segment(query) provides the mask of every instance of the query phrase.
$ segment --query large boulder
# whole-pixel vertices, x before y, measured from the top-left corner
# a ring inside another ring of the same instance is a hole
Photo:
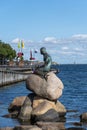
[[[22,106],[21,105],[21,109],[19,113],[18,118],[21,122],[21,123],[30,122],[32,110],[32,105],[33,99],[35,95],[33,94],[29,94],[26,98]]]
[[[63,113],[62,115],[63,119],[66,113],[66,110],[63,104],[62,104],[58,101],[54,101],[56,102],[48,100],[35,95],[36,94],[31,93],[33,94],[29,94],[26,98],[22,106],[21,105],[21,109],[18,116],[19,120],[23,123],[28,122],[31,120],[33,120],[33,122],[41,120],[44,121],[42,120],[50,121],[55,120],[53,121],[58,121],[61,115],[61,113]],[[50,116],[51,111],[52,113]]]
[[[57,101],[55,105],[56,105],[56,109],[59,114],[59,116],[64,116],[65,115],[67,111],[64,105],[59,101]]]
[[[42,130],[66,130],[65,127],[65,122],[45,122],[40,121],[36,122],[36,124],[37,126],[42,128]]]
[[[38,121],[42,120],[43,122],[43,120],[50,121],[54,121],[52,120],[56,121],[61,120],[61,116],[63,121],[64,120],[66,119],[64,119],[66,112],[66,110],[63,104],[60,102],[56,100],[57,101],[51,101],[49,100],[36,95],[33,93],[30,94],[26,96],[22,97],[21,96],[14,99],[10,105],[12,112],[8,115],[4,115],[7,117],[18,118],[21,123],[24,124],[22,123],[27,123],[31,121],[32,119],[34,124],[34,121]],[[19,108],[20,106],[20,110],[18,111],[17,105]],[[50,116],[51,111],[52,113]],[[12,104],[12,108],[11,106]],[[14,108],[16,109],[13,109]]]
[[[52,121],[56,122],[57,121],[61,121],[61,118],[64,122],[65,118],[66,110],[64,106],[58,101],[54,101],[56,102],[48,100],[40,97],[39,96],[35,96],[33,100],[32,106],[31,121],[33,121],[33,123],[37,122],[38,121]]]
[[[45,99],[38,96],[35,96],[33,100],[32,109],[33,107],[32,114],[33,115],[41,115],[47,112],[48,110],[53,109],[58,112],[58,113],[60,116],[62,113],[63,117],[66,113],[66,110],[63,104],[58,101],[56,101],[56,102]]]
[[[23,104],[26,98],[26,96],[22,96],[14,98],[10,105],[9,104],[8,111],[11,112],[18,111],[19,112],[21,108],[21,107]]]
[[[64,87],[62,81],[54,74],[56,73],[50,72],[48,73],[47,73],[45,78],[42,78],[38,75],[34,74],[30,74],[27,79],[26,82],[26,87],[27,89],[32,91],[37,95],[42,96],[40,97],[46,98],[50,100],[56,100],[62,95],[62,91]]]
[[[32,116],[31,120],[32,118],[31,122],[34,123],[38,121],[42,121],[47,122],[52,121],[50,122],[55,122],[59,121],[59,114],[57,113],[58,112],[53,109],[48,110],[46,113],[45,113],[41,115],[32,115]]]
[[[33,102],[33,106],[32,104],[33,109],[32,114],[35,115],[41,115],[45,113],[49,110],[51,109],[55,109],[56,111],[56,107],[55,102],[47,100],[47,99],[42,98],[38,96],[35,96]]]

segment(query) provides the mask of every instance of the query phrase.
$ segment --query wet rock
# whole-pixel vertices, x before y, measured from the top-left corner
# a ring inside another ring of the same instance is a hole
[[[30,121],[31,117],[32,109],[32,101],[34,97],[34,94],[29,94],[26,98],[23,104],[19,113],[18,119],[22,122],[26,122]]]
[[[51,101],[48,100],[40,97],[36,96],[33,101],[33,107],[32,105],[33,109],[32,114],[37,115],[41,115],[45,113],[49,110],[52,109],[56,110],[56,107],[55,102]]]
[[[17,118],[19,113],[17,111],[13,111],[15,112],[12,112],[1,117],[10,118]]]
[[[11,112],[16,111],[20,111],[20,109],[23,104],[26,97],[27,96],[22,96],[18,97],[14,98],[14,99],[10,105],[9,106],[8,111]]]
[[[56,104],[56,109],[59,114],[59,116],[65,116],[65,115],[67,111],[64,105],[59,101],[57,101]]]
[[[60,116],[64,116],[66,114],[66,110],[63,104],[62,105],[59,101],[53,102],[55,101],[50,101],[46,99],[42,98],[38,96],[35,96],[33,102],[33,106],[32,104],[33,109],[32,114],[37,115],[41,115],[47,112],[48,110],[53,109],[58,112],[58,113]]]
[[[18,119],[19,119],[21,123],[26,122],[30,121],[28,122],[30,122],[32,109],[30,106],[24,106],[26,107],[22,107],[21,110],[20,115],[19,113]]]
[[[62,95],[62,91],[64,87],[62,82],[53,72],[49,72],[48,74],[47,72],[46,79],[45,78],[41,78],[40,76],[34,74],[30,74],[26,81],[26,88],[29,90],[33,91],[35,94],[44,98],[46,98],[50,100],[56,100]]]
[[[65,124],[61,122],[45,122],[39,121],[41,122],[36,122],[36,125],[42,128],[42,130],[67,130],[65,128]]]
[[[10,127],[6,127],[4,128],[0,128],[0,130],[12,130],[14,129]]]
[[[85,128],[81,128],[77,127],[79,128],[75,127],[70,127],[72,128],[68,128],[65,130],[87,130]]]
[[[74,122],[73,125],[76,126],[82,126],[82,123],[80,122]]]
[[[81,115],[80,116],[80,121],[85,122],[87,122],[87,112],[86,112]]]
[[[62,105],[59,101],[55,100],[57,101],[51,101],[43,98],[39,96],[36,96],[36,94],[32,93],[27,96],[22,99],[26,99],[21,103],[21,97],[17,97],[15,101],[15,98],[14,101],[10,104],[12,104],[12,109],[10,110],[15,110],[15,111],[11,112],[11,113],[4,116],[5,117],[18,118],[21,123],[24,124],[24,123],[27,124],[29,122],[30,123],[32,119],[32,117],[35,122],[37,122],[35,121],[42,119],[40,120],[44,120],[46,119],[46,121],[49,120],[47,121],[51,120],[58,121],[60,118],[60,122],[61,120],[64,121],[65,121],[64,115],[65,117],[66,110],[63,104]],[[20,110],[18,111],[17,112],[18,108],[17,110],[15,109],[17,108],[13,109],[15,104],[15,106],[20,106]],[[48,119],[46,118],[49,118],[49,114],[50,115],[50,119]],[[49,112],[51,111],[54,113]],[[47,113],[47,116],[46,115]]]
[[[32,123],[34,123],[38,121],[42,121],[47,122],[49,121],[54,122],[52,121],[56,122],[59,121],[59,116],[57,112],[58,111],[53,110],[55,109],[51,109],[49,110],[45,113],[41,115],[36,115],[32,114],[31,119]]]
[[[42,128],[37,127],[39,126],[33,125],[19,125],[21,126],[17,126],[13,129],[16,130],[42,130]]]

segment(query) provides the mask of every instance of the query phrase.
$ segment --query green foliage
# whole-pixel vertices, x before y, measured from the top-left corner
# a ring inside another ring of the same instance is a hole
[[[5,43],[0,40],[0,56],[4,58],[5,59],[10,60],[15,58],[16,56],[16,51],[7,43]]]

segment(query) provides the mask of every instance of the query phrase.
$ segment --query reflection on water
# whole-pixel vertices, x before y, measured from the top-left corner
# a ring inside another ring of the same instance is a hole
[[[7,86],[3,88],[0,88],[0,127],[12,126],[10,127],[12,127],[19,124],[19,122],[15,119],[6,118],[2,117],[4,115],[8,113],[8,107],[9,105],[15,97],[20,96],[24,96],[28,94],[30,92],[26,89],[25,84],[25,82],[21,82],[16,84],[8,86]]]

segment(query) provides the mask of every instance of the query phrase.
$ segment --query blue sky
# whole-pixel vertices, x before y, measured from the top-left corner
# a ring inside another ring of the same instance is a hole
[[[24,58],[29,60],[29,52],[31,48],[33,50],[36,49],[39,51],[40,47],[44,46],[46,47],[48,52],[52,57],[52,59],[60,64],[63,63],[75,63],[73,62],[80,63],[87,63],[87,0],[0,0],[0,40],[7,42],[18,52],[19,50],[17,46],[19,40],[24,40],[25,45],[23,50],[24,54]],[[34,54],[37,60],[42,60],[42,56],[38,53]]]

